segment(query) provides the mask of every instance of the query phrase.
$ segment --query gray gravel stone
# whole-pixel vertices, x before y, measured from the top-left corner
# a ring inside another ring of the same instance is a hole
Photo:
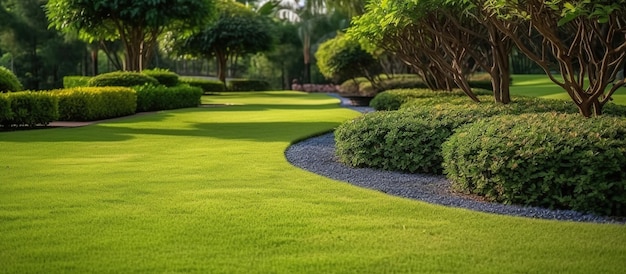
[[[354,168],[340,163],[335,156],[335,145],[333,132],[308,139],[292,145],[285,152],[286,157],[291,164],[301,168],[330,178],[347,182],[354,185],[380,191],[388,194],[446,206],[456,207],[491,213],[546,219],[582,222],[609,223],[626,223],[623,219],[616,219],[577,212],[570,210],[553,210],[536,207],[528,207],[487,202],[465,195],[455,193],[450,190],[451,183],[443,176],[420,174],[410,174],[366,168]],[[341,104],[361,112],[371,112],[372,108],[362,107],[353,107]]]

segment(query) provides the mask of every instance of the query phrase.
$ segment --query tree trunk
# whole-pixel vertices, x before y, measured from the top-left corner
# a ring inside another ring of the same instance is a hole
[[[94,76],[98,75],[99,74],[98,69],[98,53],[99,49],[96,47],[91,49],[91,75]]]
[[[226,54],[221,52],[217,52],[216,54],[218,74],[218,78],[226,87],[226,76],[227,62],[227,58]]]

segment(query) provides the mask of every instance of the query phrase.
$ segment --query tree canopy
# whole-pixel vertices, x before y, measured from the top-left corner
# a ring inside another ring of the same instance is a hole
[[[273,44],[272,27],[269,18],[263,17],[244,5],[239,3],[227,0],[222,0],[217,2],[217,7],[219,14],[217,21],[210,23],[200,32],[193,35],[184,41],[180,49],[181,52],[193,55],[207,57],[216,57],[218,64],[218,78],[225,83],[226,79],[226,68],[229,60],[233,61],[246,54],[270,50]]]
[[[117,1],[101,0],[50,0],[46,5],[47,15],[50,21],[50,26],[64,32],[72,32],[81,31],[86,36],[97,37],[108,40],[113,40],[118,38],[123,42],[125,50],[125,70],[139,71],[144,68],[153,53],[158,37],[168,28],[176,29],[182,36],[189,29],[204,25],[211,17],[214,10],[212,0],[163,0],[159,1],[147,0],[121,0]]]

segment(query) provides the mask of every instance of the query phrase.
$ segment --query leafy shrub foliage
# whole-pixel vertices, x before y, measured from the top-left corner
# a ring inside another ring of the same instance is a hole
[[[147,84],[158,85],[159,83],[156,79],[152,77],[138,72],[122,71],[116,71],[118,72],[113,72],[101,74],[90,79],[87,85],[94,87],[117,86],[130,87]]]
[[[394,75],[390,78],[384,75],[379,75],[380,80],[379,87],[373,87],[371,83],[366,78],[362,77],[357,78],[345,81],[339,87],[340,94],[351,95],[374,96],[377,94],[386,90],[415,88],[424,89],[428,88],[417,75],[407,74],[403,74],[401,75]]]
[[[238,79],[235,79],[228,81],[228,90],[233,91],[266,91],[271,89],[270,85],[267,81],[259,80]]]
[[[203,94],[202,88],[194,87],[187,85],[180,85],[173,87],[157,86],[145,85],[134,87],[137,93],[137,112],[153,111],[182,108],[191,107],[197,107],[200,103],[201,97]]]
[[[179,83],[179,75],[166,69],[162,69],[156,68],[155,69],[147,70],[143,70],[142,73],[146,75],[150,76],[154,78],[161,84],[170,87],[177,86]]]
[[[85,87],[89,86],[89,80],[93,77],[87,76],[66,76],[64,77],[63,78],[63,86],[64,88]]]
[[[133,89],[125,87],[77,87],[75,88],[56,90],[51,92],[59,99],[59,119],[65,121],[90,121],[125,116],[130,115],[135,113],[137,96]]]
[[[58,102],[56,97],[46,92],[33,92],[28,91],[24,92],[16,92],[4,95],[4,99],[0,99],[0,102],[4,101],[1,107],[6,107],[6,103],[8,100],[10,107],[10,114],[5,110],[0,110],[0,122],[4,127],[19,126],[26,126],[33,127],[37,125],[46,125],[55,120],[58,119]]]
[[[0,92],[15,92],[23,90],[23,87],[19,80],[12,71],[4,67],[0,66]]]
[[[341,162],[357,167],[369,167],[408,172],[418,172],[440,174],[442,170],[441,144],[452,134],[454,129],[463,124],[472,122],[479,118],[495,115],[499,110],[495,108],[484,108],[476,104],[461,107],[445,104],[411,111],[387,111],[370,113],[340,125],[335,132],[336,153]]]
[[[358,41],[354,40],[339,32],[337,36],[326,41],[321,44],[315,54],[320,73],[326,78],[336,83],[340,83],[358,77],[368,77],[371,79],[382,71],[380,64],[373,56],[362,48]]]
[[[459,128],[451,138],[443,144],[443,152],[445,172],[457,190],[480,195],[494,201],[561,209],[568,209],[605,215],[626,216],[626,121],[620,118],[602,117],[585,119],[578,114],[541,113],[516,116],[498,116]]]
[[[226,87],[225,86],[221,81],[217,80],[208,80],[189,77],[185,77],[180,79],[182,83],[187,84],[194,87],[198,87],[202,89],[204,93],[222,92],[225,91]]]
[[[0,124],[1,126],[3,121],[8,121],[12,116],[11,106],[10,101],[9,95],[0,93]]]
[[[371,101],[370,106],[377,110],[397,110],[404,104],[414,99],[423,98],[437,98],[446,97],[446,100],[435,100],[439,102],[444,102],[449,99],[448,97],[462,97],[466,100],[458,100],[466,103],[470,101],[469,97],[459,89],[451,91],[436,91],[424,88],[425,89],[400,89],[388,90],[379,94]],[[484,90],[475,90],[474,92],[478,95],[485,95],[490,94],[490,91]],[[417,105],[420,101],[416,101]]]

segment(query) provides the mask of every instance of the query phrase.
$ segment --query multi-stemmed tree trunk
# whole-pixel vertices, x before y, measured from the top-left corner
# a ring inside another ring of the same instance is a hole
[[[626,61],[626,0],[610,1],[580,1],[547,3],[541,0],[526,0],[522,1],[489,1],[485,8],[488,13],[497,15],[497,20],[492,21],[495,26],[515,43],[520,50],[541,67],[552,81],[563,88],[578,107],[581,114],[586,117],[601,115],[603,106],[608,102],[615,91],[626,84],[624,79],[614,81],[618,73]],[[511,25],[519,26],[524,31],[516,31]],[[553,71],[556,64],[557,70]]]

